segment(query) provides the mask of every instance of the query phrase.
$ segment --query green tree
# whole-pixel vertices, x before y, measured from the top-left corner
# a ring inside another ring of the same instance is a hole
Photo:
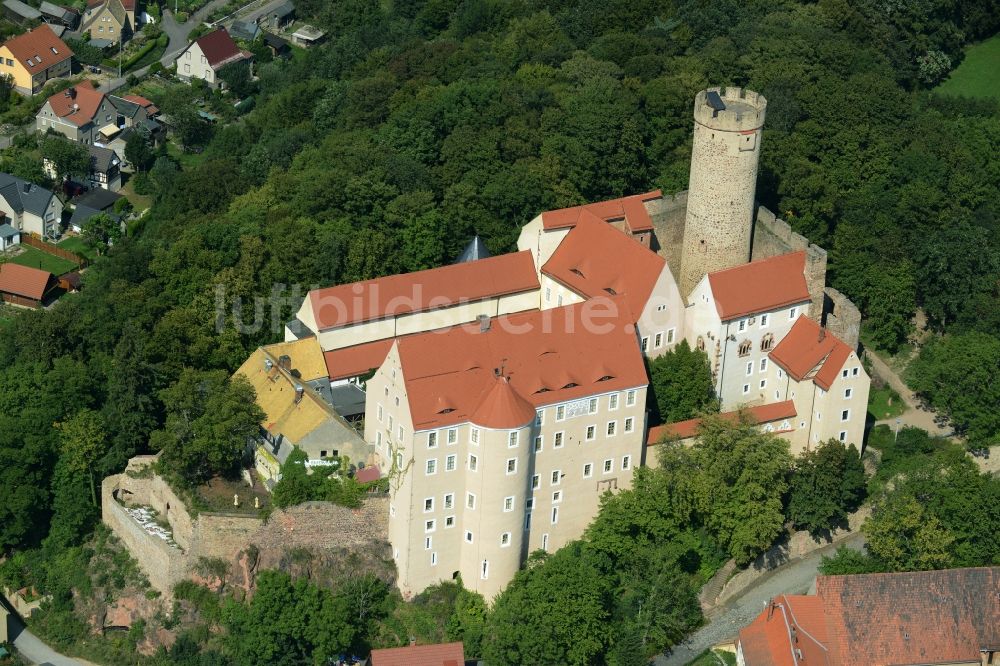
[[[91,167],[91,159],[89,151],[84,145],[55,136],[48,136],[42,140],[41,147],[42,158],[50,163],[56,176],[55,180],[58,184],[69,178],[85,179],[88,175]]]
[[[804,453],[795,460],[790,482],[788,517],[796,527],[815,533],[842,525],[848,514],[857,508],[865,496],[865,472],[858,450],[853,444],[848,447],[832,439]]]
[[[98,213],[89,218],[83,225],[82,236],[85,244],[100,254],[106,254],[109,248],[122,237],[122,221],[115,216],[105,213]]]
[[[871,553],[891,571],[927,570],[948,568],[954,565],[950,550],[955,538],[951,532],[937,517],[928,514],[920,502],[908,495],[900,493],[890,495],[874,504],[872,517],[864,524],[862,529],[867,540],[867,546]]]
[[[272,495],[275,505],[282,508],[320,499],[322,477],[318,474],[310,474],[305,464],[309,457],[300,449],[296,446],[288,455],[285,461],[281,466],[281,479],[274,487]]]
[[[90,487],[91,501],[94,506],[98,506],[94,475],[94,462],[100,457],[106,445],[106,434],[104,420],[99,412],[87,409],[78,412],[65,422],[56,424],[60,431],[62,459],[66,462],[67,471],[71,474],[86,478]]]
[[[124,153],[125,160],[134,167],[137,171],[144,172],[150,168],[155,158],[153,151],[147,138],[139,132],[132,132],[126,142]]]
[[[650,381],[656,406],[660,419],[665,422],[675,422],[693,418],[703,412],[718,412],[718,402],[714,395],[713,380],[708,357],[703,351],[691,349],[687,341],[683,339],[675,348],[649,362]]]
[[[238,97],[243,98],[254,93],[255,85],[252,76],[250,63],[244,59],[227,65],[220,69],[219,73],[219,77],[233,93]]]

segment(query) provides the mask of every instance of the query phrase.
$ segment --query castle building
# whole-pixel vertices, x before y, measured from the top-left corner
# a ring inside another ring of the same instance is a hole
[[[730,419],[746,407],[762,429],[788,439],[796,454],[830,438],[861,445],[870,383],[856,353],[860,313],[844,296],[825,286],[826,254],[753,200],[766,100],[750,90],[704,90],[695,100],[690,192],[668,196],[656,191],[541,213],[522,228],[515,252],[491,257],[476,243],[455,265],[311,291],[285,330],[286,343],[312,359],[322,356],[326,376],[309,381],[305,393],[325,398],[342,414],[335,391],[351,386],[364,414],[362,461],[390,480],[389,534],[402,592],[408,595],[459,575],[465,584],[491,598],[507,584],[532,550],[554,550],[581,535],[597,513],[601,494],[629,487],[635,465],[644,463],[646,446],[666,434],[690,440],[698,432],[695,421],[646,428],[647,360],[667,352],[684,339],[708,355],[716,391]],[[324,443],[322,436],[309,438],[309,451],[358,451],[344,441]],[[262,383],[271,370],[261,356],[248,361],[246,372]]]

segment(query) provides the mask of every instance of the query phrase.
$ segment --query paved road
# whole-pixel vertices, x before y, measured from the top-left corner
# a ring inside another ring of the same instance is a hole
[[[780,593],[799,594],[807,593],[812,587],[822,556],[829,555],[843,544],[858,551],[864,544],[863,534],[856,534],[783,565],[758,581],[740,596],[712,611],[709,623],[687,639],[684,643],[676,647],[670,656],[660,656],[655,659],[655,666],[683,666],[713,645],[734,637],[739,630],[759,614],[769,600]]]
[[[32,663],[37,664],[57,666],[84,666],[84,663],[65,656],[53,650],[15,620],[12,635],[12,642],[22,658]]]

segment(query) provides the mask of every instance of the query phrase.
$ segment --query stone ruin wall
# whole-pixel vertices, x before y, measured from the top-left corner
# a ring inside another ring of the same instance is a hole
[[[752,260],[762,259],[800,250],[806,251],[806,280],[812,303],[809,314],[812,319],[823,324],[835,335],[854,349],[858,348],[861,317],[860,311],[846,296],[831,287],[826,287],[827,252],[791,229],[790,225],[763,206],[758,205],[752,240]],[[664,194],[662,200],[646,203],[652,220],[655,234],[653,249],[666,259],[676,280],[681,276],[680,266],[686,214],[687,192],[681,191],[672,196]]]
[[[262,553],[271,553],[266,561],[278,561],[287,550],[299,548],[318,550],[333,548],[387,547],[388,498],[383,496],[369,497],[359,509],[352,509],[325,502],[312,502],[274,512],[266,522],[257,516],[203,512],[193,518],[181,501],[159,475],[135,476],[137,472],[156,459],[152,456],[141,456],[131,460],[125,473],[106,478],[102,484],[102,518],[127,548],[153,586],[169,600],[177,583],[192,576],[201,558],[217,558],[232,564],[238,561],[241,553],[252,544]],[[151,506],[162,516],[166,516],[179,549],[146,532],[126,511],[116,497],[130,504]]]

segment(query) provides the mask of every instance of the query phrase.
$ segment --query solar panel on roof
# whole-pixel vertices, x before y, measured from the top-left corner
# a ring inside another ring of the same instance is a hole
[[[717,91],[709,91],[706,95],[706,102],[708,106],[717,112],[726,109],[726,106]]]

